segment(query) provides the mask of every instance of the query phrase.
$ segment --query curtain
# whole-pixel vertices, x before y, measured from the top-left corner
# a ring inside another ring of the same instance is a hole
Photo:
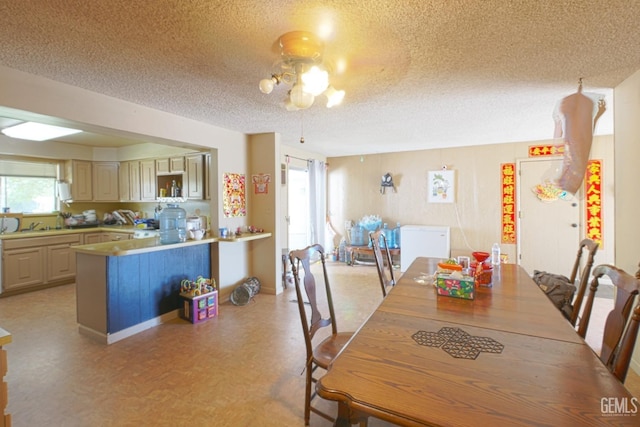
[[[326,205],[326,165],[324,161],[314,160],[309,160],[309,209],[311,242],[320,244],[324,247],[326,252],[331,252],[334,243],[325,241]]]

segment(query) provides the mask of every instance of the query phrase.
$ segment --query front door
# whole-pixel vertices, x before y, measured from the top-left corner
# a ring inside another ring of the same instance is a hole
[[[575,258],[580,239],[580,211],[579,194],[568,199],[558,192],[550,183],[558,176],[562,167],[562,159],[527,159],[518,162],[519,176],[517,193],[519,210],[518,229],[518,262],[531,276],[534,270],[542,270],[565,275],[569,277]]]

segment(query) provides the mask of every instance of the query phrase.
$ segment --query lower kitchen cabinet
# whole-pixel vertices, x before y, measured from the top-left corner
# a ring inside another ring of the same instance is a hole
[[[39,237],[4,240],[3,245],[2,261],[3,287],[2,292],[7,293],[26,290],[30,288],[43,287],[47,285],[54,285],[72,282],[75,278],[76,268],[76,258],[71,246],[80,244],[80,234],[68,234],[61,236]]]
[[[28,247],[30,248],[10,249],[5,249],[3,259],[3,272],[4,276],[3,285],[3,291],[8,291],[31,286],[43,284],[45,279],[44,268],[44,261],[45,259],[43,247]]]

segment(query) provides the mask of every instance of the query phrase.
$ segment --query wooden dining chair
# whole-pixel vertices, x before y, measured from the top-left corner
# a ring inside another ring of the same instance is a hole
[[[571,284],[575,285],[577,289],[575,298],[572,303],[572,308],[568,319],[573,326],[576,326],[584,297],[589,281],[589,279],[594,262],[594,258],[599,246],[599,243],[587,238],[580,242],[576,257],[569,280]],[[580,278],[578,279],[578,273],[580,269],[582,255],[586,251],[588,254],[580,275]],[[576,283],[576,278],[580,281]]]
[[[633,310],[633,304],[636,296],[640,291],[640,280],[622,270],[610,265],[599,265],[593,271],[593,275],[578,332],[583,339],[586,335],[594,300],[600,280],[603,276],[608,276],[616,289],[614,307],[607,317],[605,323],[600,359],[605,365],[621,382],[625,380],[636,340],[640,323],[640,303]]]
[[[377,230],[377,231],[369,233],[371,243],[383,295],[383,297],[386,297],[388,288],[395,286],[396,282],[393,269],[392,259],[388,247],[386,237],[381,230]],[[381,242],[382,242],[384,247],[382,247]]]
[[[314,385],[319,378],[313,375],[318,368],[326,371],[332,361],[352,337],[353,332],[338,332],[330,285],[325,262],[325,255],[323,247],[319,244],[315,244],[303,249],[290,251],[289,256],[295,285],[296,295],[306,346],[306,363],[305,367],[306,375],[305,398],[305,426],[309,426],[310,413],[313,412],[334,423],[336,418],[311,405],[317,394]],[[312,263],[320,261],[322,270],[318,277],[323,286],[316,287],[316,278],[312,271]],[[353,423],[357,422],[362,426],[367,426],[367,417],[352,417]],[[328,317],[323,317],[321,313],[321,307],[328,312]],[[318,335],[318,339],[314,339],[320,330],[324,332]],[[317,290],[325,295],[317,295]]]

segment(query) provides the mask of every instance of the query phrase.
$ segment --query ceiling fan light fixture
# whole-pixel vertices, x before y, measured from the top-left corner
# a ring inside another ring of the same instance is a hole
[[[337,90],[330,85],[323,93],[327,98],[327,102],[326,107],[331,109],[333,106],[341,104],[344,98],[345,94],[345,90]]]
[[[262,93],[268,94],[272,92],[275,86],[282,82],[292,86],[284,106],[288,111],[309,108],[314,103],[315,97],[327,92],[329,85],[329,70],[323,63],[324,44],[315,34],[303,31],[292,31],[281,36],[279,40],[281,51],[281,60],[280,71],[269,78],[261,80],[258,86]],[[334,91],[334,96],[326,106],[330,107],[339,104],[344,97],[344,91]]]
[[[56,126],[33,122],[25,122],[18,125],[3,129],[2,133],[10,137],[15,138],[36,141],[43,141],[74,134],[82,132],[81,130]]]

